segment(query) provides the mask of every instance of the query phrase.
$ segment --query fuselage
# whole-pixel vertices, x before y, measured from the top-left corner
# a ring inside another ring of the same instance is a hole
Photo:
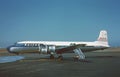
[[[72,42],[58,41],[20,41],[22,42],[18,42],[13,45],[12,45],[7,48],[10,53],[41,53],[41,51],[54,51],[54,54],[56,50],[66,47],[73,45],[76,45],[81,44],[80,50],[81,49],[83,52],[96,50],[103,49],[104,49],[110,46],[108,45],[103,42],[96,41],[94,42]],[[45,54],[50,54],[46,52]],[[71,51],[72,53],[72,50]]]

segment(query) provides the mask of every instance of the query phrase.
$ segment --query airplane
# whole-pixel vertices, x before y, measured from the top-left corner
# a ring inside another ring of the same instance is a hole
[[[28,53],[33,53],[46,54],[50,54],[50,59],[54,59],[54,56],[57,55],[58,55],[58,59],[63,59],[63,58],[62,54],[65,53],[75,53],[75,55],[78,59],[79,60],[85,59],[85,56],[83,52],[86,52],[98,50],[102,50],[110,47],[108,43],[107,31],[105,30],[101,30],[98,38],[97,41],[89,42],[75,42],[71,41],[73,42],[65,41],[23,41],[17,42],[13,45],[11,45],[8,47],[7,48],[8,52],[11,53],[19,54]]]

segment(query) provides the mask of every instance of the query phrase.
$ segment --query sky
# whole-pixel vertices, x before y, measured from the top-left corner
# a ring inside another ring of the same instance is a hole
[[[108,32],[109,44],[112,46],[120,46],[120,34],[119,36],[120,30],[120,0],[0,0],[0,47],[6,47],[18,41],[27,41],[25,40],[32,41],[46,41],[44,40],[51,41],[93,41],[97,40],[100,30],[107,30]]]

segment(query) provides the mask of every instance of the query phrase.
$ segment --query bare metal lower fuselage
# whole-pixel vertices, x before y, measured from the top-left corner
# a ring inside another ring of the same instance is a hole
[[[26,53],[41,53],[40,49],[38,48],[40,47],[21,47],[11,46],[13,47],[9,47],[7,48],[10,53],[14,53],[18,54],[21,53],[19,54]],[[91,46],[87,46],[85,47],[80,47],[80,48],[83,52],[87,52],[91,51],[100,50],[106,49],[108,47],[95,47]],[[71,51],[67,52],[63,52],[66,53],[74,53],[72,49]],[[60,47],[56,47],[55,51],[57,51],[59,48],[60,50]],[[50,54],[49,51],[45,54]],[[63,47],[62,46],[62,48],[63,48]],[[57,52],[55,52],[55,53],[56,53]]]

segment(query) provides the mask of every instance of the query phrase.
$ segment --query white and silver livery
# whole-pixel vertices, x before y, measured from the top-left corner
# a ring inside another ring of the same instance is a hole
[[[15,43],[15,44],[8,47],[7,50],[11,53],[19,54],[20,53],[37,53],[46,54],[50,54],[50,58],[54,58],[55,53],[56,54],[57,54],[61,55],[57,58],[61,58],[63,53],[71,53],[71,52],[75,53],[78,57],[80,59],[85,59],[85,55],[82,53],[85,52],[97,50],[100,50],[110,47],[108,43],[107,31],[105,30],[101,30],[98,38],[97,41],[91,42],[76,42],[60,41],[23,41]]]

